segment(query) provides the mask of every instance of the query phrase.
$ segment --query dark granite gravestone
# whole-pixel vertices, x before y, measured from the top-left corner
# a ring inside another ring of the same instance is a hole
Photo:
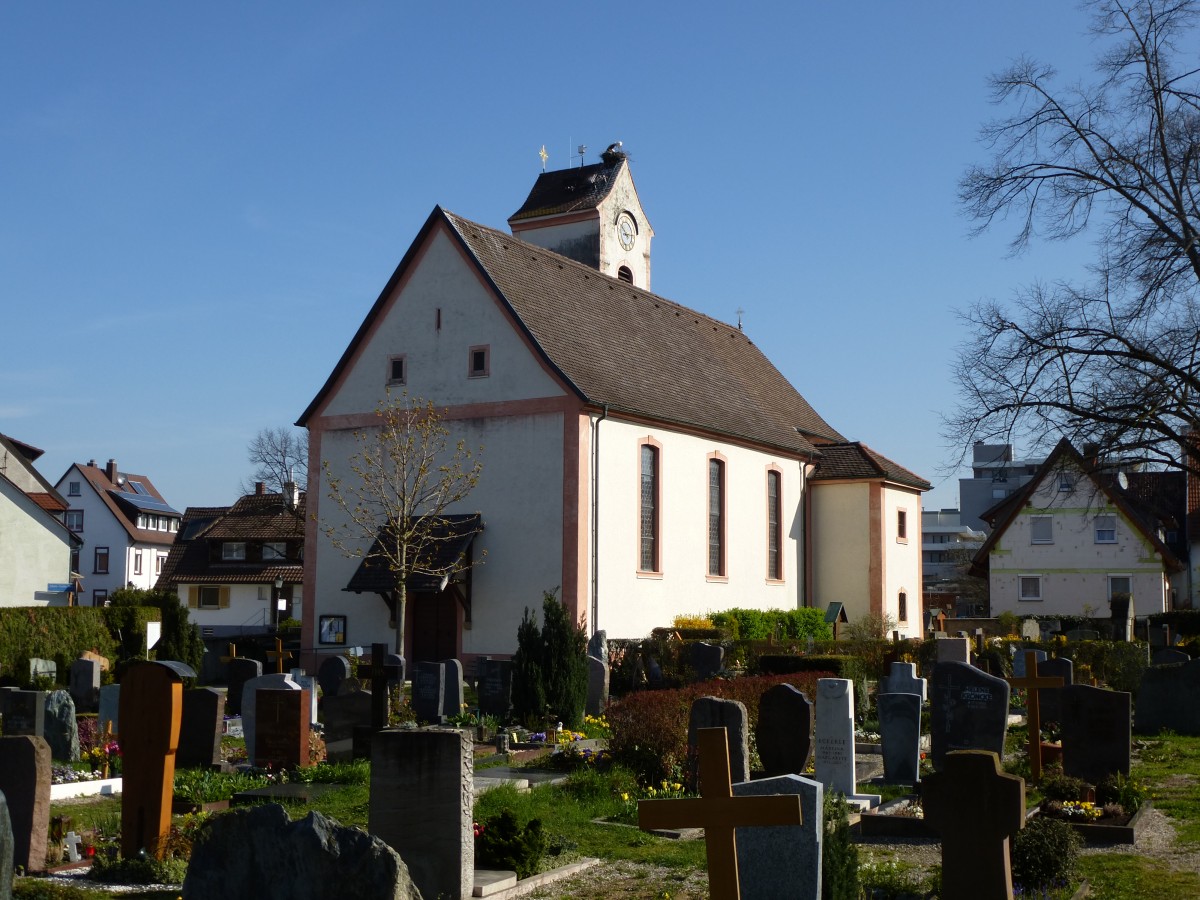
[[[443,724],[445,720],[445,670],[441,663],[429,662],[417,662],[413,677],[412,706],[418,722],[437,725]]]
[[[245,683],[251,680],[262,676],[263,672],[261,661],[245,658],[237,657],[229,660],[228,665],[228,677],[227,710],[230,715],[241,715],[243,691]]]
[[[935,645],[937,662],[955,662],[970,663],[970,642],[968,638],[962,637],[945,637],[939,639]]]
[[[688,754],[693,760],[698,752],[698,733],[701,728],[726,728],[728,736],[731,780],[735,783],[749,780],[748,717],[746,707],[741,702],[714,697],[703,697],[693,701],[689,714],[688,737]],[[698,789],[697,780],[699,773],[694,770],[690,776],[693,783],[690,787],[694,791]]]
[[[256,757],[257,723],[257,698],[260,690],[283,690],[301,693],[302,689],[289,673],[269,673],[246,682],[243,686],[241,699],[243,736],[249,758],[252,762]]]
[[[13,690],[2,690],[0,694],[0,715],[3,719],[3,735],[8,736],[25,736],[44,737],[46,693],[39,691]]]
[[[11,872],[12,866],[21,866],[28,872],[42,871],[45,866],[50,819],[50,792],[52,777],[51,751],[44,738],[31,736],[0,737],[0,792],[5,796],[12,827],[13,842]]]
[[[691,666],[695,672],[697,680],[701,681],[708,680],[716,676],[723,668],[724,648],[718,645],[714,645],[703,642],[696,642],[691,644],[689,650]]]
[[[49,744],[54,760],[77,762],[80,758],[80,747],[74,703],[66,690],[55,690],[46,695],[44,730],[43,735]]]
[[[163,664],[145,662],[130,666],[123,679],[120,706],[123,789],[122,800],[121,854],[127,860],[144,851],[161,859],[170,827],[172,790],[182,713],[182,679],[178,670]]]
[[[181,728],[176,759],[177,766],[182,768],[219,766],[222,762],[221,745],[226,697],[224,693],[212,688],[199,688],[182,692]]]
[[[455,658],[442,661],[443,673],[443,695],[442,714],[445,719],[462,714],[465,706],[464,697],[464,683],[462,662]]]
[[[1037,676],[1042,677],[1058,677],[1063,679],[1063,686],[1073,685],[1073,661],[1062,657],[1057,657],[1040,661],[1037,665]],[[1061,694],[1062,688],[1049,687],[1040,689],[1040,718],[1043,723],[1061,721]]]
[[[789,684],[779,684],[768,689],[760,696],[755,734],[759,755],[765,772],[768,776],[803,775],[810,755],[813,722],[812,705],[802,691]]]
[[[354,739],[354,728],[369,728],[371,723],[372,701],[372,693],[357,687],[354,691],[340,693],[334,696],[327,695],[323,700],[324,728],[323,735],[327,745]]]
[[[69,691],[78,712],[96,712],[98,708],[99,693],[101,676],[101,665],[98,660],[81,658],[75,660],[71,665],[69,676]]]
[[[785,775],[777,777],[760,779],[732,785],[734,797],[794,794],[801,797],[801,825],[762,827],[746,826],[736,829],[736,846],[741,898],[777,898],[791,900],[820,900],[822,893],[822,858],[824,831],[823,784],[797,775]]]
[[[610,667],[605,659],[589,656],[586,660],[588,669],[588,687],[585,702],[585,714],[593,716],[602,716],[609,703],[610,680]]]
[[[892,784],[916,784],[919,780],[922,700],[918,694],[887,693],[876,696],[879,719],[885,782]]]
[[[1169,665],[1189,662],[1191,658],[1187,653],[1181,650],[1173,648],[1159,648],[1151,656],[1150,664],[1155,666],[1164,665]]]
[[[13,884],[14,856],[14,837],[11,820],[6,799],[2,791],[0,791],[0,900],[11,900]]]
[[[384,664],[389,690],[398,686],[402,686],[405,680],[406,672],[406,661],[403,656],[393,653],[388,653],[385,657]]]
[[[963,662],[939,662],[934,669],[930,691],[931,715],[931,756],[935,770],[941,771],[947,752],[959,750],[984,750],[999,754],[1003,753],[1011,688],[1005,680],[987,674]]]
[[[256,766],[287,769],[310,766],[309,753],[310,723],[308,692],[304,690],[259,689],[256,698],[256,735],[253,761]]]
[[[1064,773],[1095,785],[1111,774],[1129,775],[1131,762],[1131,694],[1082,685],[1061,688],[1061,711],[1062,759]]]
[[[1026,677],[1028,673],[1027,668],[1026,653],[1030,652],[1015,646],[1011,647],[1014,654],[1012,660],[1012,667],[1013,677],[1020,678]],[[1035,656],[1039,665],[1047,659],[1047,653],[1042,650],[1032,650]]]
[[[351,667],[348,658],[344,656],[326,656],[318,666],[317,677],[324,698],[336,696],[342,681],[351,676]]]
[[[1165,728],[1186,735],[1200,735],[1200,702],[1196,701],[1200,693],[1200,658],[1187,663],[1165,666],[1151,666],[1144,670],[1139,688],[1135,710],[1134,728],[1140,733],[1156,734]]]
[[[1066,639],[1070,642],[1078,642],[1090,640],[1098,640],[1100,637],[1099,632],[1093,629],[1073,629],[1065,633]]]
[[[917,675],[917,666],[913,663],[897,661],[890,664],[890,671],[881,688],[883,693],[918,694],[924,702],[927,698],[928,685],[927,680]]]
[[[119,736],[119,707],[120,685],[116,684],[105,685],[100,688],[98,706],[99,710],[97,726],[99,734],[104,734],[107,728],[111,727],[111,734]]]
[[[482,674],[479,682],[478,693],[481,714],[495,716],[501,724],[508,722],[512,707],[511,696],[513,663],[509,660],[488,659],[482,665]]]

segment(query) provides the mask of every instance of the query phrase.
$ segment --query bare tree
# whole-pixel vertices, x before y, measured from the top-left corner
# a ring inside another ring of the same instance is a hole
[[[971,168],[960,182],[960,198],[980,232],[1011,216],[1018,223],[1011,250],[1018,252],[1037,236],[1059,241],[1082,236],[1094,239],[1096,252],[1085,283],[1044,283],[1023,290],[1012,305],[983,300],[963,315],[974,336],[959,349],[955,373],[963,391],[959,409],[945,421],[945,436],[966,449],[976,440],[1011,441],[1015,434],[1044,449],[1065,435],[1078,447],[1094,443],[1103,454],[1198,468],[1200,452],[1190,441],[1180,461],[1181,437],[1200,423],[1200,310],[1196,309],[1200,284],[1200,83],[1196,37],[1197,7],[1192,0],[1095,1],[1093,31],[1105,48],[1097,58],[1094,83],[1058,88],[1052,67],[1023,59],[992,80],[995,102],[1006,105],[1012,113],[982,129],[994,155],[988,165]]]
[[[409,580],[414,576],[429,576],[446,581],[478,562],[456,551],[467,535],[463,530],[477,528],[478,516],[451,515],[450,509],[463,501],[477,485],[483,464],[461,440],[453,443],[441,416],[430,402],[389,394],[375,412],[379,420],[374,427],[353,432],[359,450],[347,459],[348,477],[339,476],[328,459],[321,462],[328,495],[340,512],[339,520],[325,520],[321,527],[333,546],[347,557],[360,559],[386,572],[395,626],[397,654],[404,654],[404,629]]]
[[[307,430],[285,426],[263,429],[252,439],[247,448],[249,461],[255,467],[251,480],[240,482],[241,494],[254,493],[255,483],[262,482],[269,492],[284,493],[284,486],[289,483],[304,488],[307,484],[309,442]]]

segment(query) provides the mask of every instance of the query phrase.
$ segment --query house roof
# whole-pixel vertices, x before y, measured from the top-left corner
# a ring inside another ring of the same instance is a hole
[[[148,512],[177,516],[178,512],[171,508],[147,476],[125,472],[117,473],[118,483],[110,480],[104,468],[89,464],[75,463],[76,467],[134,542],[164,545],[172,544],[174,537],[173,533],[137,527],[137,512],[147,499],[152,507]],[[132,487],[134,481],[147,491],[143,495]]]
[[[922,491],[930,490],[931,486],[929,482],[860,442],[845,442],[836,444],[822,445],[820,458],[810,480],[815,481],[854,480],[881,480],[890,481]]]
[[[316,413],[349,365],[401,279],[434,229],[443,228],[457,241],[549,368],[584,402],[613,411],[713,433],[800,455],[816,457],[819,445],[846,440],[822,418],[740,330],[684,306],[605,275],[590,267],[438,208],[434,210],[319,393],[296,423],[302,426]]]
[[[540,173],[522,207],[509,218],[510,223],[527,219],[574,212],[597,208],[610,193],[622,168],[627,164],[624,158],[617,158],[611,166],[607,162]]]

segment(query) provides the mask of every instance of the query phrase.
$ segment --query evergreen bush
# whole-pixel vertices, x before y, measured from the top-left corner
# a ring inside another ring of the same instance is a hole
[[[541,634],[534,611],[526,607],[517,634],[517,650],[513,657],[511,696],[514,718],[528,727],[537,728],[542,724],[546,709],[546,699],[542,671],[542,649]]]
[[[1040,816],[1031,821],[1013,837],[1010,848],[1013,880],[1028,892],[1066,884],[1075,874],[1082,840],[1068,822]]]
[[[475,856],[478,867],[514,871],[519,878],[527,878],[537,872],[542,857],[546,850],[547,841],[540,819],[532,819],[525,826],[520,826],[512,810],[505,810],[483,822],[475,837]]]
[[[543,624],[541,634],[541,665],[546,704],[550,712],[558,717],[566,728],[577,730],[582,727],[588,684],[588,671],[586,658],[587,636],[583,627],[572,622],[563,603],[558,600],[554,593],[547,592],[543,599]]]
[[[0,670],[7,674],[5,679],[22,687],[29,686],[29,659],[34,658],[49,659],[55,661],[60,682],[65,683],[71,664],[83,651],[93,651],[111,659],[117,655],[117,645],[108,626],[104,608],[77,607],[17,607],[0,609]]]

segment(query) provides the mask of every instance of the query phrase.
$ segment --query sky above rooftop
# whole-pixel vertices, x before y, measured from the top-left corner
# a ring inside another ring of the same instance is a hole
[[[74,462],[117,460],[121,469],[148,475],[173,507],[227,504],[250,473],[245,446],[261,428],[293,423],[316,393],[434,205],[499,229],[524,200],[548,151],[550,169],[596,160],[605,145],[621,139],[654,234],[654,292],[733,324],[740,308],[745,331],[830,424],[933,482],[926,509],[957,504],[956,454],[941,435],[941,420],[958,402],[950,365],[966,333],[955,313],[979,298],[1009,299],[1023,284],[1078,276],[1090,250],[1086,242],[1037,246],[1017,259],[1007,256],[1008,227],[973,240],[955,197],[965,167],[987,159],[978,128],[994,115],[985,79],[1022,53],[1057,64],[1063,84],[1087,76],[1094,51],[1084,13],[1067,3],[867,3],[681,4],[321,4],[10,3],[0,14],[0,431],[45,450],[38,469],[53,483]]]

